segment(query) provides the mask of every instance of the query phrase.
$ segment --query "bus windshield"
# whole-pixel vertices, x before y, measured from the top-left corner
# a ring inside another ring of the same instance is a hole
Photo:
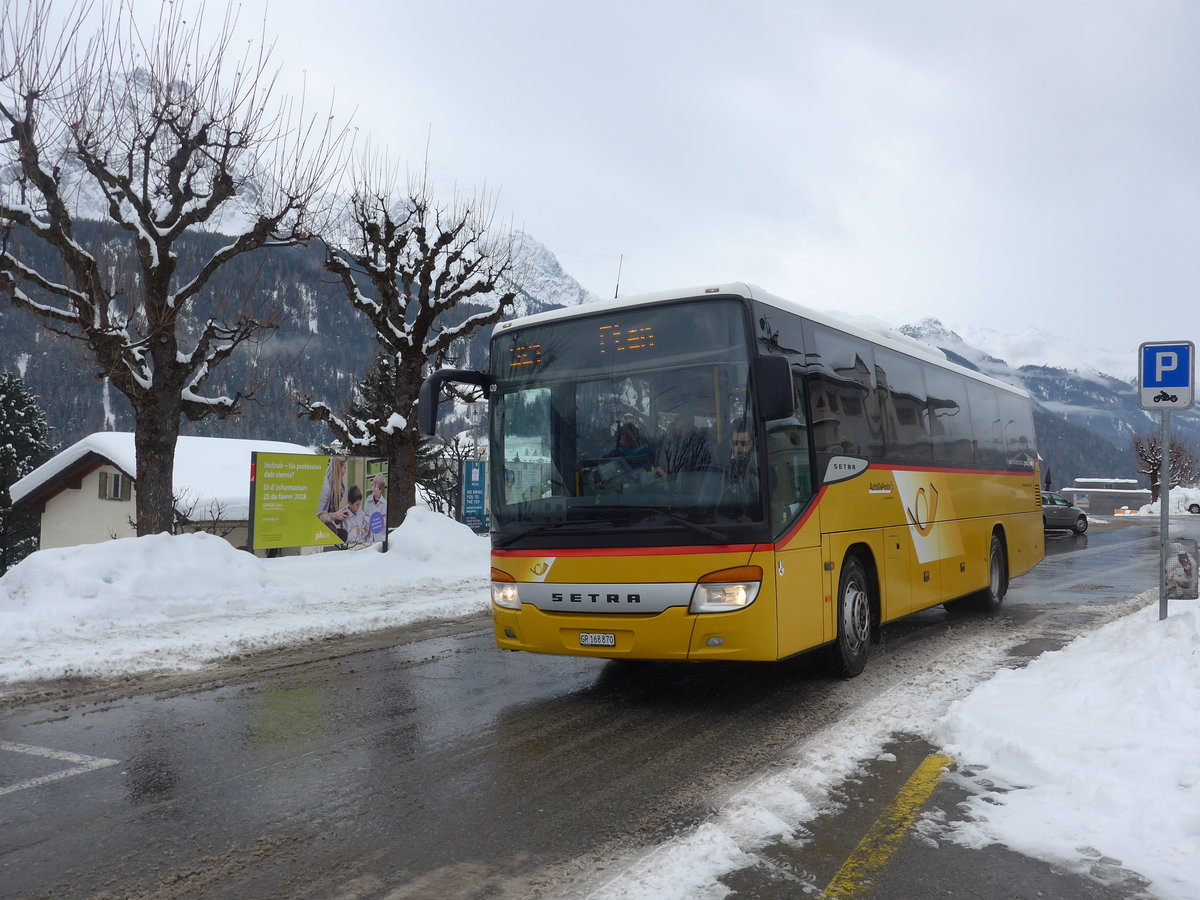
[[[543,323],[496,334],[492,348],[492,519],[498,547],[513,544],[570,546],[572,535],[642,544],[717,543],[752,538],[765,526],[756,425],[749,381],[750,364],[744,305],[733,299],[707,298]]]

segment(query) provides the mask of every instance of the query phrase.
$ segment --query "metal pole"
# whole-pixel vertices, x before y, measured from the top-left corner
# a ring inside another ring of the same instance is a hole
[[[1165,408],[1162,412],[1161,456],[1160,465],[1160,585],[1159,620],[1167,618],[1167,588],[1166,579],[1169,536],[1169,523],[1170,441],[1170,410]]]

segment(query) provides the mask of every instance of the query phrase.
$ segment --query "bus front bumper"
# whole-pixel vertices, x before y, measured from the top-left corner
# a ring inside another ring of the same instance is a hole
[[[654,615],[599,615],[549,613],[527,604],[517,611],[493,605],[495,638],[498,646],[503,649],[563,655],[652,660],[776,660],[777,652],[773,603],[760,596],[759,601],[745,609],[726,613],[692,614],[684,607],[673,607]]]

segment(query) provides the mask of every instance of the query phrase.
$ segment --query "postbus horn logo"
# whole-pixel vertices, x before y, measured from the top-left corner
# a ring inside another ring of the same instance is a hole
[[[928,496],[925,487],[919,488],[915,493],[912,505],[906,508],[908,519],[922,537],[928,537],[932,531],[936,517],[938,502],[938,491],[931,483]]]

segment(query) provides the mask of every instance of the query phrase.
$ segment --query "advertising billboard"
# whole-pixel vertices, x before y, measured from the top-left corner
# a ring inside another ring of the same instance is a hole
[[[387,460],[373,458],[256,452],[252,454],[250,496],[249,546],[254,550],[304,547],[365,547],[386,542]]]
[[[463,460],[461,466],[461,488],[462,492],[461,505],[461,521],[478,533],[488,531],[487,494],[487,462],[479,460]]]

